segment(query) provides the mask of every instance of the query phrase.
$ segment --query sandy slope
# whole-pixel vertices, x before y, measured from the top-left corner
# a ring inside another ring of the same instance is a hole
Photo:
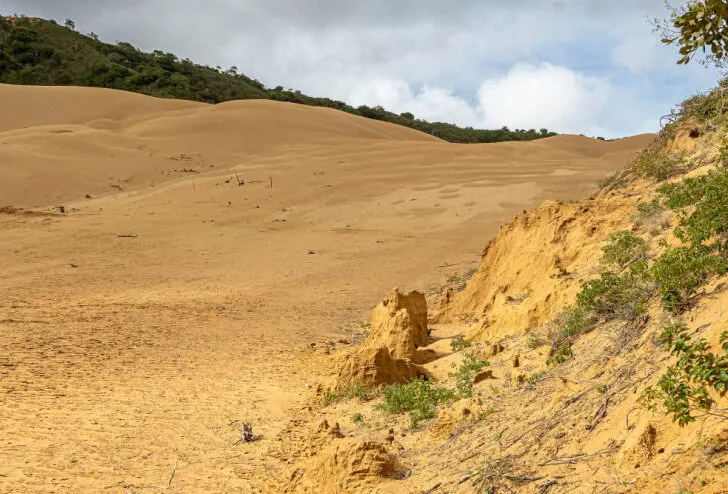
[[[257,431],[272,437],[299,401],[307,376],[298,368],[297,348],[325,338],[361,317],[393,286],[424,288],[437,285],[444,275],[467,269],[500,223],[546,198],[575,199],[593,191],[595,181],[622,166],[651,136],[640,136],[609,143],[575,136],[561,136],[535,142],[456,146],[408,129],[324,109],[262,101],[233,102],[215,106],[158,99],[99,89],[0,86],[0,209],[0,254],[4,268],[0,286],[0,491],[123,491],[123,485],[165,485],[176,462],[174,486],[184,492],[254,490],[265,463],[255,447],[231,446],[238,436],[232,420],[252,420]],[[63,205],[66,215],[52,208]]]

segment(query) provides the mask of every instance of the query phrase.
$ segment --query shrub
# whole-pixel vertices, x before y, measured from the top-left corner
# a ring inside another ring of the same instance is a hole
[[[361,413],[356,413],[354,414],[353,414],[351,419],[353,423],[354,423],[358,424],[363,422],[363,417]]]
[[[678,183],[665,184],[657,190],[665,196],[665,205],[679,213],[679,226],[674,233],[686,245],[669,249],[658,258],[651,271],[660,286],[665,307],[674,312],[686,307],[691,296],[713,276],[725,274],[728,270],[728,260],[725,256],[728,244],[726,237],[728,230],[728,169],[713,170],[704,176],[687,178]]]
[[[725,274],[728,269],[728,259],[716,256],[713,248],[702,245],[696,246],[685,246],[669,249],[660,256],[654,264],[651,271],[660,288],[664,307],[672,312],[677,312],[687,307],[690,297],[696,293],[698,288],[707,282],[715,274]]]
[[[629,270],[619,275],[611,271],[603,271],[599,278],[585,282],[580,292],[577,296],[577,306],[587,313],[606,320],[611,320],[619,318],[631,320],[645,312],[647,303],[652,293],[649,274],[645,260],[632,265]]]
[[[564,311],[562,322],[562,333],[566,336],[574,336],[585,332],[592,324],[592,319],[583,306],[577,304],[573,306],[568,306]]]
[[[386,386],[382,390],[383,402],[376,407],[390,414],[397,414],[408,413],[411,421],[411,428],[416,428],[419,422],[434,417],[435,407],[440,404],[448,403],[454,399],[454,394],[451,390],[435,387],[428,381],[418,379],[406,384],[398,384]]]
[[[570,343],[566,342],[558,345],[556,348],[552,349],[552,357],[547,360],[547,365],[556,364],[561,364],[565,362],[569,357],[573,356],[573,351]]]
[[[639,176],[659,181],[663,181],[686,171],[682,154],[670,154],[666,155],[652,150],[646,150],[641,153],[636,160],[633,166],[634,172]]]
[[[664,184],[658,191],[666,196],[666,206],[679,212],[680,226],[675,232],[676,236],[684,242],[699,244],[717,237],[717,246],[719,250],[724,251],[728,245],[726,241],[726,234],[728,230],[728,169],[711,170],[706,176],[688,178],[678,183]],[[687,207],[694,207],[691,213],[687,211]]]
[[[488,360],[477,360],[474,354],[470,352],[468,352],[456,372],[451,373],[451,377],[454,377],[456,381],[456,393],[459,398],[466,398],[472,396],[472,379],[473,375],[489,365]]]
[[[696,420],[693,414],[696,410],[710,410],[714,403],[709,391],[711,389],[723,396],[728,389],[728,331],[724,331],[721,335],[722,354],[716,354],[710,351],[710,347],[703,338],[693,341],[684,325],[676,324],[665,328],[661,337],[661,344],[678,359],[677,363],[669,367],[666,372],[659,380],[656,387],[651,387],[646,390],[641,399],[642,403],[652,410],[656,407],[656,402],[661,400],[664,409],[679,425],[683,426]]]
[[[648,243],[643,239],[638,237],[627,231],[617,231],[611,235],[609,244],[603,247],[603,251],[604,255],[603,260],[605,264],[615,265],[621,269],[623,269],[638,261],[647,259],[648,255]]]
[[[455,353],[468,348],[472,346],[472,342],[462,338],[456,338],[450,341],[451,350]]]
[[[598,182],[597,185],[599,189],[604,189],[608,188],[612,189],[616,189],[625,187],[628,183],[628,174],[624,170],[613,173]]]

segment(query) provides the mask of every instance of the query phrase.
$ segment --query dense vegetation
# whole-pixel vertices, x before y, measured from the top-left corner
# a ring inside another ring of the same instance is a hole
[[[674,360],[654,386],[648,387],[642,397],[642,403],[655,410],[660,403],[679,425],[685,425],[708,413],[725,418],[725,411],[715,410],[716,396],[724,396],[728,391],[728,330],[721,333],[718,345],[708,343],[705,338],[696,336],[697,330],[689,331],[682,318],[700,300],[701,292],[711,280],[728,273],[728,141],[724,140],[718,152],[707,160],[700,154],[691,154],[670,149],[668,144],[680,131],[698,137],[704,133],[724,136],[728,127],[728,77],[711,92],[693,97],[679,105],[653,144],[640,154],[629,169],[604,186],[610,189],[626,186],[630,180],[646,180],[657,184],[655,197],[637,206],[632,231],[616,231],[603,248],[602,268],[598,277],[583,283],[574,304],[565,308],[560,330],[552,340],[551,361],[558,365],[572,356],[571,345],[578,337],[602,322],[615,321],[626,335],[637,328],[648,314],[648,307],[656,294],[663,309],[659,343],[674,356]],[[708,163],[714,168],[697,176],[684,175]],[[634,233],[660,237],[652,249],[648,240]]]
[[[397,114],[378,107],[362,106],[355,108],[341,101],[307,96],[299,91],[286,90],[282,86],[267,88],[260,82],[238,73],[236,66],[226,70],[198,65],[187,59],[179,60],[174,54],[157,51],[146,53],[125,42],[114,44],[104,43],[93,33],[87,35],[77,32],[72,21],[67,21],[65,26],[41,19],[18,17],[5,18],[0,16],[0,83],[36,85],[68,85],[102,87],[136,92],[158,97],[184,99],[212,103],[241,99],[266,99],[333,108],[357,115],[413,128],[451,142],[476,143],[531,140],[556,135],[546,129],[511,130],[506,127],[495,130],[461,128],[452,124],[419,120],[410,113]]]

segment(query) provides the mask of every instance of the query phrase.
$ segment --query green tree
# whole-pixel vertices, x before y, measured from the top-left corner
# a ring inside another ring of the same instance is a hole
[[[676,43],[680,46],[678,64],[687,64],[700,49],[706,56],[706,61],[722,66],[728,50],[728,3],[722,0],[689,0],[686,4],[678,8],[668,6],[670,13],[669,19],[663,20],[657,19],[653,22],[657,30],[662,34],[662,43],[671,44]]]

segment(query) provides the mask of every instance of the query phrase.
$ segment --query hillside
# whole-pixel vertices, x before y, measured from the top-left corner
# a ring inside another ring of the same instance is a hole
[[[638,136],[609,143],[578,136],[557,136],[530,142],[455,145],[408,128],[329,109],[265,100],[234,101],[216,105],[156,98],[111,89],[0,85],[0,98],[6,105],[0,117],[0,254],[4,268],[0,283],[0,424],[0,491],[51,492],[147,492],[146,486],[167,486],[183,492],[258,492],[290,467],[287,461],[302,445],[285,446],[326,418],[348,435],[365,431],[384,433],[391,427],[413,439],[428,437],[384,416],[376,420],[361,406],[365,426],[355,428],[343,401],[322,409],[320,395],[309,401],[340,348],[352,348],[364,335],[370,308],[396,285],[420,288],[434,297],[476,263],[483,246],[505,220],[548,199],[574,200],[597,191],[595,184],[627,164],[654,136]],[[263,439],[248,444],[241,442],[240,421],[250,422]],[[426,475],[413,467],[412,483]],[[308,468],[302,457],[291,461],[299,468]],[[290,478],[271,489],[278,493]]]
[[[287,492],[381,492],[474,493],[491,492],[728,493],[728,329],[728,205],[728,170],[726,166],[725,81],[715,91],[683,102],[676,119],[625,169],[605,180],[602,190],[590,198],[572,202],[546,201],[534,210],[520,212],[487,243],[478,268],[452,274],[435,292],[394,292],[374,309],[359,344],[310,350],[307,363],[318,375],[308,396],[314,412],[300,412],[271,448],[271,456],[279,458],[280,475],[267,486],[287,485]],[[575,138],[565,137],[584,151]]]
[[[91,86],[125,90],[163,98],[172,98],[211,103],[245,99],[265,99],[332,108],[356,115],[409,127],[438,137],[447,141],[463,143],[481,143],[507,141],[527,141],[556,135],[548,130],[510,130],[506,128],[491,130],[461,128],[451,124],[419,120],[410,114],[396,114],[379,107],[372,108],[365,106],[355,108],[340,101],[307,96],[298,91],[286,90],[281,86],[271,89],[231,68],[227,70],[198,65],[189,60],[179,60],[174,54],[157,51],[150,53],[141,52],[128,42],[110,44],[100,41],[93,33],[85,35],[51,21],[34,18],[0,16],[0,83],[32,85]]]

